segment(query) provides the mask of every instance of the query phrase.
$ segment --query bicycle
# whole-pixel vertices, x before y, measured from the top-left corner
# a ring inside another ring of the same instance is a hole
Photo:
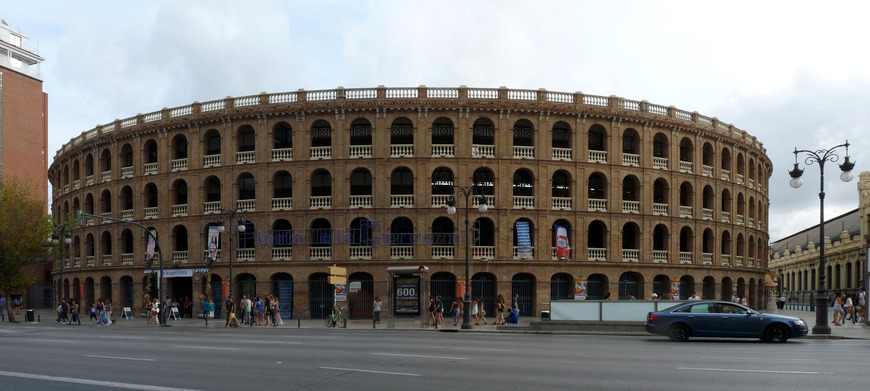
[[[327,327],[335,327],[336,325],[341,328],[346,328],[347,323],[347,319],[343,313],[344,307],[339,307],[333,309],[332,313],[328,316],[325,322]]]

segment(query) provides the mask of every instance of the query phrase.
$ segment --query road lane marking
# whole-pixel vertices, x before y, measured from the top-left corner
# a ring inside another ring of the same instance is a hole
[[[84,357],[98,358],[111,359],[123,360],[144,361],[158,361],[155,359],[138,358],[126,357],[108,356],[96,355],[84,355]]]
[[[241,341],[236,341],[242,343],[265,344],[282,344],[295,345],[299,345],[303,344],[303,342],[293,341],[278,341],[258,340],[239,340]]]
[[[713,356],[705,357],[701,356],[700,359],[713,359],[736,360],[744,361],[747,360],[751,360],[774,361],[791,361],[814,362],[820,361],[816,359],[794,359],[772,358],[764,358],[760,357],[756,358],[750,357],[717,357]]]
[[[758,370],[736,369],[714,368],[697,368],[681,367],[677,367],[677,369],[682,370],[707,371],[730,372],[739,372],[762,373],[789,374],[806,374],[813,375],[824,374],[829,375],[834,373],[831,372],[825,372],[803,371],[788,371],[766,370]]]
[[[30,341],[37,342],[42,342],[61,343],[77,343],[80,341],[72,340],[65,340],[45,339],[34,339]]]
[[[434,349],[458,350],[467,351],[479,351],[502,352],[517,352],[517,349],[505,349],[483,348],[477,348],[455,347],[433,346],[428,347]]]
[[[75,378],[53,376],[25,373],[0,371],[0,376],[2,376],[55,382],[100,386],[103,387],[150,391],[196,391],[198,390],[139,384],[125,383]]]
[[[359,372],[379,374],[393,375],[406,376],[421,376],[420,374],[410,373],[391,372],[383,371],[379,371],[360,369],[347,368],[331,367],[319,367],[320,369],[337,370],[355,372]]]
[[[196,346],[192,346],[176,345],[175,348],[199,349],[218,350],[232,350],[236,351],[241,350],[240,348],[218,347]]]
[[[391,353],[370,353],[374,355],[387,356],[407,357],[418,358],[441,359],[466,360],[469,358],[457,357],[436,356],[424,355],[401,354]]]
[[[122,339],[141,340],[147,339],[150,337],[146,337],[126,336],[102,336],[99,338],[110,339]]]

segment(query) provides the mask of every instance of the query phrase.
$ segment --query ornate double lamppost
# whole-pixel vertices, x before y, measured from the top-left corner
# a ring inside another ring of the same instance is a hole
[[[801,178],[804,170],[798,167],[798,154],[804,154],[806,165],[818,164],[820,171],[820,188],[819,197],[820,203],[819,236],[820,245],[818,269],[818,285],[815,297],[816,323],[812,330],[812,334],[831,334],[831,329],[828,323],[828,308],[829,298],[826,291],[825,274],[825,237],[824,200],[825,196],[824,187],[824,166],[826,162],[835,162],[839,161],[838,149],[842,147],[845,151],[844,161],[839,166],[842,172],[839,178],[845,182],[849,182],[855,177],[852,173],[855,163],[849,160],[848,152],[849,142],[826,149],[814,150],[799,150],[795,148],[795,158],[794,169],[788,172],[791,177],[790,184],[792,188],[799,188],[803,182]]]
[[[473,185],[465,187],[453,185],[465,199],[466,203],[465,208],[465,271],[465,292],[463,300],[463,306],[464,310],[463,315],[462,329],[474,329],[471,320],[471,298],[470,294],[471,288],[471,277],[469,273],[469,200],[476,195],[478,199],[478,211],[484,213],[488,210],[486,198],[480,187]],[[448,214],[453,215],[456,213],[456,198],[452,196],[447,200],[448,210]]]
[[[55,230],[51,235],[51,243],[54,245],[58,245],[62,237],[64,244],[60,244],[60,253],[59,257],[60,261],[59,270],[59,286],[56,295],[56,305],[60,302],[63,295],[64,282],[63,275],[65,264],[65,260],[63,255],[65,246],[72,243],[71,233],[68,230],[68,224],[65,223],[56,227]]]
[[[233,297],[233,261],[234,257],[233,232],[232,225],[233,221],[236,221],[236,229],[239,233],[243,233],[246,229],[245,224],[246,222],[241,215],[241,209],[237,208],[232,210],[223,210],[224,215],[218,220],[218,232],[223,233],[228,230],[227,229],[224,224],[229,223],[229,285],[229,297]]]

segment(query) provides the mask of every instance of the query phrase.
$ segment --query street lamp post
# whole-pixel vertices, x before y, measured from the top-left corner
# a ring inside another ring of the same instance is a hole
[[[59,286],[56,295],[56,302],[60,303],[63,293],[64,282],[63,277],[65,262],[63,255],[64,246],[70,244],[72,241],[70,232],[68,230],[68,224],[64,223],[56,228],[51,237],[52,244],[56,245],[60,243],[60,238],[63,238],[64,244],[60,246],[60,254],[59,259],[60,259]]]
[[[824,187],[824,168],[825,162],[836,162],[840,159],[837,150],[842,147],[846,149],[843,163],[839,165],[841,172],[840,179],[845,182],[851,181],[854,177],[851,171],[854,167],[854,162],[850,162],[848,154],[849,142],[827,149],[813,150],[794,150],[795,158],[794,169],[789,171],[791,177],[790,184],[792,188],[799,188],[803,183],[801,176],[804,170],[799,168],[798,161],[799,154],[805,154],[805,165],[818,164],[820,171],[820,190],[819,194],[820,206],[819,233],[820,249],[819,254],[818,277],[819,283],[815,299],[816,307],[816,323],[812,330],[813,334],[831,334],[831,329],[827,321],[828,307],[828,299],[825,283],[825,253],[824,200],[825,196]]]
[[[237,208],[232,210],[223,210],[224,215],[218,220],[218,232],[224,233],[228,229],[224,226],[225,222],[228,222],[230,226],[229,233],[229,248],[230,252],[229,261],[229,297],[233,297],[233,257],[234,259],[233,250],[233,236],[232,223],[234,220],[237,222],[236,227],[237,231],[241,233],[245,231],[245,221],[243,217],[241,217],[241,209]]]
[[[779,268],[778,273],[779,271],[778,280],[778,288],[777,303],[780,303],[780,299],[783,295],[783,281],[784,277],[782,268]],[[786,301],[783,301],[781,305],[782,305],[782,308],[780,308],[780,305],[777,305],[777,309],[784,309]]]
[[[465,211],[465,292],[463,300],[463,306],[464,310],[463,317],[462,329],[474,329],[471,320],[471,298],[470,294],[471,286],[471,277],[469,272],[469,201],[477,192],[478,200],[478,209],[481,213],[485,213],[488,209],[486,199],[480,188],[474,185],[465,187],[454,185],[453,187],[459,190],[459,192],[466,200]],[[448,209],[448,214],[452,215],[456,213],[456,202],[455,197],[451,196],[447,201]]]

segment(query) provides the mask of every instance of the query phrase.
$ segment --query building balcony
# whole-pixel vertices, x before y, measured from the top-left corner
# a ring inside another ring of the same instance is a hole
[[[625,262],[639,262],[640,253],[640,249],[622,249],[622,261]]]
[[[724,181],[730,181],[731,179],[731,171],[726,169],[721,169],[720,175],[720,179]]]
[[[680,259],[680,264],[692,264],[693,262],[693,253],[691,252],[680,251],[679,255]]]
[[[712,209],[702,208],[702,219],[705,220],[713,221],[713,213],[714,213]]]
[[[144,218],[147,219],[157,219],[158,217],[158,207],[147,207],[145,208],[144,209]]]
[[[134,167],[131,166],[127,167],[122,167],[121,170],[121,179],[132,178],[133,176],[133,168]]]
[[[103,171],[101,174],[101,182],[103,183],[110,182],[111,180],[111,171]]]
[[[151,163],[146,163],[144,164],[143,173],[145,175],[156,175],[158,172],[157,168],[157,164],[158,163],[155,162]]]
[[[639,166],[640,161],[639,163],[640,158],[638,154],[623,153],[622,156],[622,164],[626,166],[640,167]]]
[[[495,246],[471,246],[471,253],[473,259],[482,260],[490,260],[494,258],[495,252]]]
[[[513,259],[517,260],[520,259],[534,259],[534,249],[533,245],[530,249],[530,253],[525,256],[521,256],[520,253],[520,247],[518,246],[513,246]]]
[[[293,155],[293,148],[282,148],[278,149],[272,149],[272,161],[292,161]]]
[[[552,210],[572,210],[572,198],[568,197],[552,197]]]
[[[180,171],[184,171],[188,169],[188,159],[184,158],[180,159],[175,159],[171,161],[171,171],[174,172]]]
[[[495,156],[494,150],[495,150],[494,145],[481,145],[473,144],[472,147],[472,157],[481,157],[494,158]]]
[[[705,265],[712,265],[713,263],[713,254],[711,253],[702,253],[702,263]]]
[[[81,181],[77,179],[73,181],[73,190],[79,190],[81,187]]]
[[[187,251],[173,251],[172,254],[172,263],[177,263],[181,264],[184,263],[188,263],[189,257],[189,252]]]
[[[693,216],[693,208],[692,206],[688,206],[680,205],[679,208],[679,217],[684,218],[692,218]]]
[[[494,202],[496,198],[492,195],[484,195],[488,208],[494,208],[495,206]],[[478,197],[474,197],[472,200],[472,206],[474,207],[478,207],[480,203]]]
[[[665,216],[669,215],[669,204],[654,203],[653,206],[653,214],[656,215]]]
[[[390,245],[390,253],[391,259],[414,259],[414,245]]]
[[[552,160],[573,161],[573,156],[572,149],[568,148],[552,148]]]
[[[451,196],[452,195],[432,195],[431,199],[432,201],[432,207],[447,207],[447,203]]]
[[[669,169],[668,164],[668,158],[658,157],[653,157],[653,168],[656,169],[660,169],[667,170]]]
[[[309,247],[309,260],[331,260],[331,247]]]
[[[711,166],[706,165],[702,165],[702,174],[703,176],[712,178],[713,176],[713,167]]]
[[[432,145],[432,157],[455,157],[454,150],[454,145]]]
[[[94,183],[94,177],[93,175],[89,175],[85,177],[85,186],[92,186]]]
[[[390,157],[414,157],[414,145],[391,145],[390,152]]]
[[[534,209],[535,201],[535,197],[531,196],[518,196],[514,195],[513,198],[513,208],[518,209]]]
[[[720,254],[721,265],[724,266],[730,266],[730,254]]]
[[[606,212],[607,210],[607,200],[605,199],[588,199],[588,210],[591,211],[597,211]]]
[[[220,154],[217,154],[213,155],[207,155],[203,156],[203,168],[216,167],[221,166],[221,156]]]
[[[589,247],[591,248],[587,248],[587,260],[592,261],[606,261],[607,253],[607,248],[593,248]]]
[[[408,195],[391,195],[391,207],[396,208],[414,207],[414,194]]]
[[[255,151],[237,151],[236,154],[236,164],[247,164],[255,162]]]
[[[563,261],[571,259],[571,253],[572,249],[569,245],[568,250],[568,257],[560,259],[558,259],[557,252],[557,248],[555,247],[551,247],[551,260],[561,260]]]
[[[744,183],[744,175],[738,173],[736,176],[736,183],[739,185],[743,185]]]
[[[588,162],[607,163],[607,151],[589,150],[588,153]]]
[[[122,253],[121,256],[121,264],[125,266],[132,265],[133,265],[134,261],[134,254],[132,253]]]
[[[112,254],[103,254],[101,257],[101,266],[111,266],[112,264]]]
[[[367,260],[372,258],[373,252],[373,247],[369,246],[349,246],[349,255],[350,259],[357,259],[355,260],[363,259]]]
[[[625,213],[639,213],[639,208],[640,202],[638,201],[623,200],[622,203],[622,212]]]
[[[668,256],[669,252],[666,250],[653,250],[653,263],[668,263]]]
[[[513,146],[513,159],[534,159],[535,148],[532,146]]]
[[[440,246],[432,245],[431,247],[432,259],[453,259],[455,250],[454,246]]]
[[[95,262],[95,257],[94,255],[90,255],[85,257],[86,259],[86,266],[89,267],[93,267],[96,265]]]
[[[683,173],[692,173],[693,171],[693,164],[692,162],[684,161],[679,161],[679,171]]]
[[[722,211],[721,213],[720,211],[721,218],[721,222],[724,223],[730,223],[731,219],[730,218],[731,214],[730,212]]]
[[[256,253],[255,248],[241,248],[236,250],[236,260],[241,261],[254,261]]]
[[[327,159],[331,159],[332,155],[331,151],[332,147],[330,146],[325,146],[321,147],[310,147],[310,160]]]
[[[349,148],[349,158],[372,158],[372,145],[351,145]]]
[[[256,200],[254,199],[245,199],[243,200],[237,200],[236,203],[236,208],[244,212],[250,212],[255,210]]]
[[[131,209],[127,210],[122,210],[121,213],[121,219],[128,221],[132,221],[133,219],[133,210]]]
[[[204,214],[216,214],[221,213],[221,201],[207,201],[209,202],[204,202],[203,208],[204,212]]]
[[[373,201],[373,195],[351,195],[349,198],[350,205],[348,206],[351,208],[371,208]]]
[[[287,261],[292,260],[292,253],[293,247],[273,247],[271,250],[272,260],[279,261]]]
[[[272,210],[276,211],[279,210],[293,210],[293,197],[286,197],[284,198],[272,198]]]
[[[174,217],[183,216],[187,216],[188,214],[188,208],[187,204],[176,204],[178,205],[173,205],[171,206],[172,212],[172,216]]]
[[[330,209],[332,206],[332,196],[311,196],[310,199],[310,209]]]

